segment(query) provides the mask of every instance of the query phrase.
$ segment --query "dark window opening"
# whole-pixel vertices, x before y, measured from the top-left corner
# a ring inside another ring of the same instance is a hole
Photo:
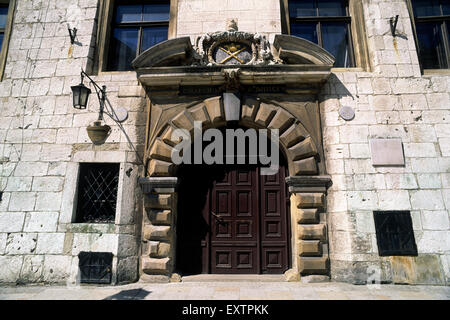
[[[352,44],[351,25],[351,19],[348,6],[348,1],[342,0],[290,0],[288,4],[289,8],[290,31],[291,35],[303,38],[317,44],[325,49],[329,52],[336,58],[335,67],[355,67],[355,61]]]
[[[419,59],[423,69],[445,69],[450,67],[450,51],[449,42],[450,32],[449,28],[450,22],[450,1],[446,0],[411,0],[415,25]]]
[[[376,230],[376,234],[379,254],[381,256],[417,256],[418,254],[413,229],[411,216],[409,211],[374,211],[374,217]]]
[[[139,1],[117,1],[114,10],[114,14],[112,23],[111,38],[109,51],[108,66],[108,71],[127,71],[132,70],[131,62],[144,51],[157,44],[168,39],[168,34],[170,11],[170,1],[153,1],[149,2]]]
[[[0,51],[1,51],[5,35],[6,26],[8,13],[9,6],[4,4],[0,4]]]
[[[120,164],[94,164],[82,163],[80,167],[77,208],[76,223],[114,223],[115,219],[118,185]]]
[[[99,284],[110,284],[112,279],[112,263],[113,255],[112,253],[92,252],[79,252],[79,259],[80,283]]]

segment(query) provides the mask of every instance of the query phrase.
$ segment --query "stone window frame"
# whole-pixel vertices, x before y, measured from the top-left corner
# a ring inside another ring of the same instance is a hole
[[[115,72],[125,73],[134,71],[107,71],[108,50],[111,36],[111,26],[114,13],[114,8],[115,0],[99,0],[99,11],[97,25],[96,60],[94,71],[95,74]],[[170,0],[170,15],[169,22],[168,39],[175,38],[177,33],[178,0]]]
[[[0,0],[0,4],[8,4],[8,14],[5,28],[4,32],[4,36],[2,48],[0,52],[0,81],[4,80],[3,79],[5,66],[6,64],[7,54],[11,35],[15,9],[16,9],[16,0]]]
[[[135,185],[132,180],[128,176],[126,172],[131,165],[133,174],[132,177],[136,176],[135,172],[138,173],[138,167],[130,163],[124,162],[125,152],[108,152],[104,156],[100,156],[101,159],[94,159],[100,157],[93,152],[87,152],[87,154],[74,155],[83,158],[78,161],[68,163],[65,179],[65,185],[62,202],[61,213],[59,224],[74,225],[93,225],[99,227],[109,225],[123,225],[135,223],[136,219],[134,201],[134,195],[130,198],[130,194],[135,189]],[[116,163],[120,164],[119,173],[118,189],[115,218],[114,223],[106,223],[102,224],[94,223],[76,223],[79,177],[80,173],[81,163]]]
[[[450,75],[450,66],[449,64],[449,68],[437,69],[425,69],[423,68],[421,63],[420,62],[419,50],[417,34],[415,20],[413,8],[411,0],[406,0],[407,9],[409,14],[414,39],[416,47],[417,58],[418,58],[420,68],[423,75],[431,75],[435,74],[440,75]]]
[[[366,29],[365,24],[362,0],[348,0],[349,13],[352,20],[351,23],[352,43],[354,52],[355,67],[349,68],[332,68],[331,71],[363,71],[370,72],[372,67],[370,63]],[[290,20],[288,0],[280,0],[282,34],[290,34]]]

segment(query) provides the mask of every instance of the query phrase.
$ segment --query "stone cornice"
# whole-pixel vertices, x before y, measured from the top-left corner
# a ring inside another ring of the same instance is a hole
[[[332,181],[330,176],[292,176],[285,179],[289,187],[289,192],[294,193],[326,192],[331,185],[332,185]]]
[[[156,193],[159,194],[166,194],[175,193],[178,183],[178,177],[153,177],[151,178],[147,177],[144,178],[139,178],[138,182],[140,185],[144,194]]]

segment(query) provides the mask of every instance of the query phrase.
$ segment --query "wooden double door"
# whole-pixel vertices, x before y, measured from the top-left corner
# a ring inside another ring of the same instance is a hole
[[[184,274],[210,273],[215,274],[281,274],[289,269],[289,246],[288,203],[285,179],[287,170],[282,166],[276,175],[268,176],[261,175],[259,166],[200,166],[181,173],[178,214],[177,269]]]

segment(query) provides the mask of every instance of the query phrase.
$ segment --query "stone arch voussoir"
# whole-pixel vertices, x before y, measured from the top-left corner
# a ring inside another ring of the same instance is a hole
[[[251,128],[278,129],[280,134],[280,147],[287,159],[291,176],[306,175],[318,175],[318,149],[310,134],[300,120],[282,107],[253,98],[247,98],[242,104],[240,125]],[[175,168],[171,158],[173,149],[180,141],[173,140],[172,135],[175,129],[186,129],[193,137],[194,121],[201,121],[203,129],[224,126],[226,121],[222,97],[218,96],[203,101],[182,111],[170,120],[166,126],[161,130],[149,149],[148,166],[148,172],[151,177],[159,177],[172,176]]]

